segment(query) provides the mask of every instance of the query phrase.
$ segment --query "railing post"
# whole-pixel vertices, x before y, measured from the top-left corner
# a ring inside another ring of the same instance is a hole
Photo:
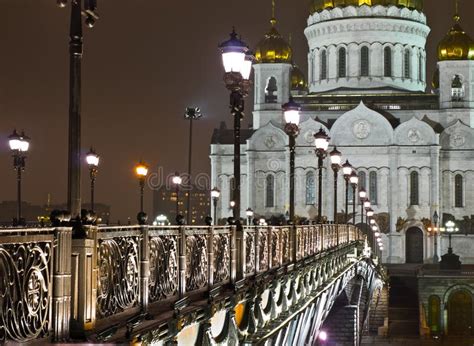
[[[337,224],[336,223],[334,227],[336,228],[336,237],[337,241],[336,242],[336,246],[339,246],[340,245],[339,232],[339,225]]]
[[[255,274],[259,274],[258,273],[260,269],[260,255],[259,251],[260,247],[259,245],[260,239],[260,228],[258,227],[256,227],[255,238]]]
[[[179,229],[179,298],[183,298],[186,291],[186,237],[185,226],[180,226]]]
[[[236,247],[237,232],[239,232],[241,236],[242,241],[243,239],[243,229],[241,225],[237,226],[233,225],[231,227],[230,244],[231,266],[231,282],[232,284],[236,282],[237,278],[237,245]],[[239,230],[236,230],[238,226]],[[241,243],[243,244],[243,240]],[[239,275],[243,275],[243,272],[242,274]]]
[[[290,227],[291,233],[290,241],[291,261],[292,263],[296,263],[297,261],[297,226],[295,225],[291,225],[291,229]]]
[[[272,231],[273,227],[272,226],[268,226],[267,231],[267,247],[268,265],[268,269],[269,271],[272,267]]]
[[[149,296],[149,279],[150,275],[149,264],[149,225],[140,225],[141,232],[140,247],[140,302],[142,311],[146,312],[148,308]]]
[[[69,339],[69,324],[71,317],[71,261],[72,239],[72,228],[59,227],[55,231],[55,238],[56,244],[54,248],[54,264],[53,281],[52,314],[54,334],[54,341],[64,341]]]
[[[246,250],[247,252],[246,245],[246,233],[244,228],[242,226],[242,230],[239,232],[237,232],[236,238],[238,243],[237,243],[238,250],[237,254],[238,260],[237,278],[241,279],[245,278],[246,270]]]
[[[83,226],[86,237],[72,240],[71,267],[72,306],[71,317],[71,337],[83,338],[86,331],[91,330],[95,327],[96,319],[97,286],[98,266],[98,249],[97,238],[98,226],[85,225]]]
[[[214,251],[213,253],[214,247],[213,245],[214,241],[214,230],[212,226],[211,225],[208,229],[209,234],[208,243],[208,285],[209,289],[211,289],[214,283]]]

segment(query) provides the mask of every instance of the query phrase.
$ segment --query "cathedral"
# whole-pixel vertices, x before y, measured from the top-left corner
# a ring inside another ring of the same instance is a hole
[[[295,213],[299,220],[313,220],[317,217],[318,175],[314,144],[314,134],[323,128],[330,137],[329,151],[336,147],[355,169],[359,178],[359,188],[365,188],[381,232],[384,246],[382,258],[384,263],[432,263],[434,254],[444,254],[447,249],[447,236],[434,234],[433,214],[438,214],[441,228],[449,220],[454,221],[458,230],[452,237],[453,247],[463,263],[474,263],[474,240],[471,234],[474,207],[474,42],[461,27],[461,19],[456,8],[452,26],[438,46],[437,70],[433,77],[426,75],[426,43],[430,30],[421,0],[313,0],[304,33],[308,43],[308,70],[306,76],[293,62],[293,52],[291,46],[278,31],[277,20],[272,16],[269,30],[255,48],[253,122],[249,128],[241,130],[241,216],[250,207],[258,217],[286,217],[289,209],[289,139],[284,130],[285,123],[281,106],[291,97],[302,106],[299,136],[296,140]],[[231,216],[231,187],[233,183],[233,129],[222,125],[212,133],[211,153],[212,183],[222,191],[214,217],[220,219]],[[329,158],[324,161],[322,192],[322,213],[328,221],[334,221],[334,176]],[[352,189],[349,189],[350,222],[358,224],[365,220],[358,196],[353,214]],[[337,213],[345,214],[345,181],[341,171],[338,177]]]

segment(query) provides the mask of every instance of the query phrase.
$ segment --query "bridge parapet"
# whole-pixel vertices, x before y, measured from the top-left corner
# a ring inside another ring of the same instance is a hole
[[[183,310],[199,297],[215,297],[228,288],[237,293],[245,280],[290,275],[294,268],[303,268],[306,262],[321,259],[329,252],[355,246],[362,235],[353,225],[324,225],[268,227],[244,227],[240,231],[234,226],[223,227],[205,226],[198,227],[178,226],[157,227],[144,225],[109,227],[85,226],[81,238],[71,239],[72,228],[9,229],[0,231],[0,270],[4,272],[0,284],[0,292],[6,292],[10,300],[3,299],[0,316],[3,321],[0,333],[2,340],[28,341],[37,338],[48,338],[54,340],[65,340],[71,336],[85,338],[92,337],[101,340],[125,339],[133,336],[138,325],[150,324],[156,311],[171,311],[170,317],[179,321]],[[322,260],[318,269],[302,277],[319,285],[328,280],[342,267],[347,251],[331,258],[331,266]],[[168,331],[176,337],[186,323],[182,321]],[[305,294],[303,286],[298,286],[294,294],[299,297]],[[128,331],[123,336],[120,331],[124,328]]]

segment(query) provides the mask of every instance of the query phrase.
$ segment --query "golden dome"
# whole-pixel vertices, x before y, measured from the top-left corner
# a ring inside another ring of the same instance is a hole
[[[440,61],[447,60],[474,60],[474,42],[465,32],[459,24],[459,16],[455,14],[454,18],[456,22],[443,39],[438,46],[438,58]]]
[[[373,6],[379,5],[386,6],[391,6],[406,7],[410,9],[415,9],[419,11],[423,11],[423,0],[312,0],[311,9],[311,13],[319,12],[325,9],[331,9],[336,7],[355,6],[360,6],[364,5]]]
[[[294,91],[306,91],[308,86],[304,75],[300,68],[295,64],[294,64],[292,68],[290,76],[291,76],[291,90]]]
[[[255,50],[256,63],[291,63],[292,59],[292,50],[290,45],[279,33],[275,27],[276,21],[273,17],[271,20],[271,29],[258,44]]]

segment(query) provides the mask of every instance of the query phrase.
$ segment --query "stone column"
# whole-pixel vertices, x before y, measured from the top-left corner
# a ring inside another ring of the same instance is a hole
[[[439,193],[440,189],[440,151],[441,147],[438,145],[436,146],[431,146],[430,148],[431,182],[431,190],[430,213],[431,218],[436,210],[441,217],[441,206]],[[437,138],[439,143],[439,136],[438,138]]]
[[[52,312],[54,336],[54,341],[63,341],[69,339],[69,324],[71,316],[71,264],[72,228],[61,228],[55,229],[55,235],[56,245],[54,248],[54,262],[53,283]]]
[[[83,226],[87,237],[79,239],[72,239],[72,245],[71,262],[72,268],[71,272],[72,276],[71,282],[72,286],[71,323],[71,337],[76,338],[83,338],[86,331],[91,330],[95,327],[96,319],[97,283],[98,269],[98,252],[97,236],[98,228],[95,226]]]

